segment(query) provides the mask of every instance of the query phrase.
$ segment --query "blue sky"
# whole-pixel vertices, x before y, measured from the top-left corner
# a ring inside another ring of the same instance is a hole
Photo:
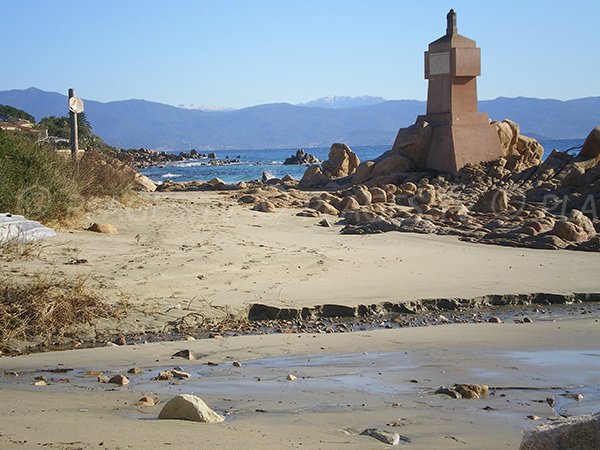
[[[482,51],[482,75],[479,79],[479,99],[521,96],[566,99],[600,95],[600,63],[599,0],[544,1],[540,0],[413,0],[193,0],[2,0],[0,7],[0,28],[3,36],[0,90],[34,87],[64,93],[73,85],[81,97],[104,101],[139,98],[166,103],[240,107],[277,102],[299,103],[328,95],[371,95],[394,99],[426,99],[426,85],[423,75],[423,55],[428,43],[445,34],[445,15],[451,7],[457,11],[459,33],[476,40]]]

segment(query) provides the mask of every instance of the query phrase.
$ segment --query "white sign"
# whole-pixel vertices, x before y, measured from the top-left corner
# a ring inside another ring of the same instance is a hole
[[[446,74],[450,73],[450,57],[449,52],[445,52],[441,53],[433,53],[429,55],[429,75],[437,75]]]
[[[83,100],[77,97],[73,97],[69,98],[69,107],[70,111],[76,114],[81,113],[84,111],[84,105]]]

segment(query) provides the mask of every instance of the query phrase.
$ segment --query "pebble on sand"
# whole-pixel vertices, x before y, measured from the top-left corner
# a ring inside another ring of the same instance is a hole
[[[109,379],[108,383],[120,385],[121,386],[129,384],[129,379],[122,375],[118,374],[113,376],[113,377]]]

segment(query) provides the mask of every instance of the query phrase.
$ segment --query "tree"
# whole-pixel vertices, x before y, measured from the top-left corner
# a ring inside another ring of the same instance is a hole
[[[93,133],[91,125],[84,111],[81,113],[77,114],[77,123],[79,143],[82,148],[94,148],[100,150],[110,148],[101,138]],[[70,139],[70,120],[68,116],[58,117],[51,116],[41,118],[40,125],[47,127],[49,136],[53,136],[66,139]]]
[[[0,121],[9,122],[16,122],[20,119],[26,120],[32,123],[35,123],[35,118],[28,113],[22,110],[16,108],[9,105],[0,105]]]

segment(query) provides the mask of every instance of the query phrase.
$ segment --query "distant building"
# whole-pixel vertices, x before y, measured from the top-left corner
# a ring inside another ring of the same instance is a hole
[[[43,139],[48,137],[48,130],[44,127],[36,127],[36,125],[26,120],[20,119],[15,122],[0,122],[0,130],[30,133],[36,135],[39,139]]]

